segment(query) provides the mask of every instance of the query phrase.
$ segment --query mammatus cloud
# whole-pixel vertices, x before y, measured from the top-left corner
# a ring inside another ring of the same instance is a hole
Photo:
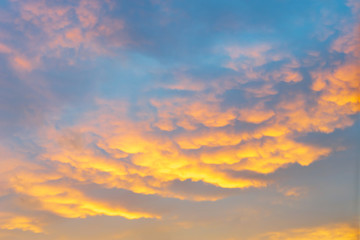
[[[347,146],[332,147],[300,140],[312,133],[330,134],[352,126],[360,109],[360,79],[359,26],[341,28],[338,36],[328,39],[331,34],[322,37],[330,43],[321,51],[306,51],[301,54],[283,46],[280,40],[256,41],[246,45],[241,42],[215,44],[210,52],[219,58],[214,65],[221,70],[221,74],[197,74],[198,66],[171,65],[162,72],[166,77],[150,79],[154,84],[136,86],[137,92],[136,100],[123,96],[109,100],[103,95],[93,97],[94,104],[69,117],[66,107],[62,108],[51,102],[52,96],[57,90],[53,90],[44,83],[45,97],[58,110],[57,115],[46,118],[43,126],[23,135],[13,137],[19,146],[12,152],[10,144],[0,148],[1,159],[0,164],[0,197],[14,195],[32,204],[14,204],[18,210],[0,211],[0,228],[11,230],[17,229],[38,233],[45,232],[46,227],[45,214],[74,219],[95,216],[119,216],[128,219],[150,218],[161,219],[164,213],[137,200],[127,204],[119,200],[115,202],[105,196],[95,198],[87,189],[126,191],[136,200],[145,196],[184,202],[215,202],[244,189],[264,189],[274,182],[269,175],[293,165],[307,166]],[[0,52],[14,73],[21,75],[21,80],[30,86],[38,84],[26,75],[39,70],[46,71],[47,59],[63,62],[67,65],[76,65],[77,60],[95,61],[99,58],[116,56],[115,52],[131,42],[127,37],[128,23],[120,18],[111,17],[114,4],[109,1],[104,2],[84,0],[69,4],[53,3],[39,1],[13,1],[15,23],[4,22],[9,25],[14,24],[24,38],[13,44],[14,39],[19,39],[15,33],[8,32],[8,37],[0,37]],[[351,226],[339,225],[289,230],[268,233],[254,239],[351,239],[357,234]],[[277,190],[289,198],[295,198],[302,194],[303,188],[290,188]],[[182,186],[200,186],[204,191],[192,191]],[[358,3],[350,1],[354,14],[359,10]],[[21,145],[30,138],[32,143]]]
[[[329,133],[338,128],[344,128],[353,125],[352,115],[358,112],[357,72],[352,61],[346,61],[329,69],[323,68],[312,74],[311,92],[294,91],[291,97],[285,92],[257,94],[249,91],[245,96],[253,101],[255,107],[220,107],[223,103],[223,97],[227,90],[236,88],[241,89],[249,80],[235,79],[222,86],[222,79],[217,79],[208,87],[195,90],[195,95],[182,97],[161,99],[152,98],[148,101],[156,109],[155,113],[145,109],[136,121],[127,116],[129,108],[126,102],[101,100],[97,105],[98,110],[87,114],[74,125],[66,129],[46,128],[40,145],[44,150],[39,157],[44,161],[50,161],[56,171],[55,176],[30,177],[24,173],[19,173],[12,183],[16,192],[39,199],[42,203],[42,208],[65,217],[80,217],[99,214],[118,215],[130,218],[143,217],[152,217],[152,214],[130,213],[123,209],[115,209],[88,199],[76,190],[66,186],[50,184],[51,180],[72,179],[76,181],[96,183],[108,188],[126,189],[139,194],[152,194],[182,199],[203,200],[216,200],[220,196],[193,196],[182,193],[173,192],[169,186],[175,181],[199,181],[222,188],[262,187],[268,185],[267,181],[231,175],[228,171],[249,171],[259,174],[267,174],[294,163],[306,166],[323,156],[328,155],[333,149],[299,142],[295,139],[310,132],[320,132]],[[257,76],[258,81],[264,81],[274,88],[279,81],[289,85],[300,80],[288,82],[287,73],[281,74],[276,69],[276,73],[265,71],[265,77]],[[262,49],[258,54],[244,54],[248,57],[260,57],[271,48]],[[324,88],[319,87],[319,73],[328,86]],[[240,57],[244,53],[240,50],[230,58]],[[240,128],[244,123],[253,124],[251,128]],[[262,61],[257,65],[261,66],[274,59]],[[21,179],[26,179],[27,187]],[[286,73],[288,67],[285,63]]]

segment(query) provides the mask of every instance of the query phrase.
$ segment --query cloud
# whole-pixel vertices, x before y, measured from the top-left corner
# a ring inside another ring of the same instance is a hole
[[[279,130],[277,125],[261,126],[256,130],[236,133],[229,122],[226,130],[217,125],[208,124],[204,123],[205,129],[201,130],[185,130],[175,134],[166,136],[158,132],[157,128],[152,128],[152,123],[145,121],[134,122],[125,117],[127,110],[126,105],[118,102],[111,102],[101,101],[98,106],[98,110],[92,113],[88,113],[78,124],[68,129],[59,130],[50,128],[43,138],[41,147],[46,150],[41,155],[41,159],[53,162],[60,179],[65,177],[79,181],[94,182],[108,188],[114,188],[126,189],[139,194],[152,194],[183,199],[213,199],[212,196],[195,197],[186,193],[172,192],[170,185],[175,181],[199,181],[223,188],[261,187],[266,185],[266,181],[227,174],[227,170],[243,171],[245,170],[263,174],[271,173],[280,168],[292,163],[298,163],[302,165],[308,165],[322,156],[329,154],[330,149],[307,145],[303,143],[298,143],[290,138],[291,128],[283,128]],[[47,201],[45,196],[39,195],[28,187],[19,187],[16,191]],[[76,193],[64,188],[60,192],[69,192],[69,198],[81,199],[82,202],[90,200],[84,200],[80,193]],[[75,210],[74,216],[82,216],[81,210]],[[39,183],[35,182],[30,184],[35,188]],[[103,214],[107,211],[99,210],[98,214]],[[207,108],[200,109],[207,114]],[[45,187],[55,188],[46,184]],[[54,207],[45,207],[49,210]]]
[[[10,230],[19,229],[25,231],[30,231],[35,233],[39,233],[43,232],[43,230],[41,226],[42,224],[35,218],[30,218],[30,217],[15,215],[17,216],[11,216],[11,214],[7,214],[1,213],[0,216],[0,229],[5,229]]]
[[[99,55],[113,55],[112,51],[124,45],[127,40],[123,31],[124,27],[123,21],[119,19],[112,19],[103,13],[111,10],[111,6],[106,3],[102,4],[97,1],[93,1],[81,0],[78,4],[58,3],[51,3],[41,0],[34,1],[13,1],[12,3],[15,7],[11,13],[13,18],[17,20],[12,23],[13,26],[9,26],[4,30],[10,35],[10,39],[2,39],[11,46],[1,43],[0,48],[0,52],[8,54],[15,71],[31,71],[35,69],[44,69],[47,62],[45,59],[54,59],[68,64],[73,65],[75,61]],[[13,31],[13,27],[19,28],[22,32],[22,38],[12,39],[16,36]]]
[[[13,62],[14,68],[21,70],[27,71],[31,71],[34,67],[30,62],[29,60],[23,57],[17,56],[15,58],[14,56]]]
[[[47,174],[39,175],[41,174],[33,175],[28,173],[19,174],[12,179],[15,191],[19,194],[23,194],[39,201],[40,209],[48,211],[60,216],[68,218],[83,218],[89,216],[101,215],[116,216],[121,216],[129,219],[146,218],[156,218],[158,216],[143,212],[137,212],[126,209],[120,206],[112,206],[104,202],[94,200],[87,197],[81,192],[65,184],[54,182],[60,178],[59,174],[54,176]]]
[[[4,229],[20,229],[37,233],[46,229],[39,217],[48,214],[54,217],[75,219],[102,216],[122,217],[128,219],[161,219],[167,212],[151,203],[165,201],[194,206],[201,204],[226,204],[234,194],[247,194],[247,190],[270,191],[277,173],[292,167],[305,168],[347,146],[332,146],[307,140],[311,134],[320,133],[326,136],[354,125],[355,115],[359,113],[359,76],[358,25],[351,22],[327,23],[328,28],[337,29],[338,35],[326,28],[315,39],[302,25],[308,26],[305,19],[299,19],[290,32],[295,36],[278,36],[279,31],[289,26],[276,27],[263,32],[263,28],[255,29],[260,35],[252,35],[249,31],[255,26],[269,26],[263,19],[272,19],[267,16],[233,36],[228,29],[242,29],[240,25],[233,26],[230,22],[240,22],[219,15],[219,23],[197,25],[196,19],[209,19],[209,13],[183,9],[176,11],[176,4],[172,2],[165,3],[80,1],[75,3],[35,1],[12,1],[10,14],[14,21],[2,21],[0,40],[1,73],[0,77],[1,111],[1,129],[7,130],[1,141],[0,156],[0,197],[15,196],[33,204],[19,204],[15,201],[8,213],[0,216],[0,227]],[[319,237],[321,232],[330,238],[339,233],[347,234],[350,230],[345,224],[331,227],[290,230],[263,235],[264,239],[289,239]],[[287,201],[300,200],[308,194],[306,186],[292,186],[280,187],[274,191]],[[244,19],[230,7],[238,6],[234,1],[223,6],[213,5],[234,14],[235,19]],[[190,226],[193,222],[182,221],[179,226]],[[283,22],[280,16],[273,14],[276,22]],[[356,3],[349,2],[355,12],[358,8]],[[159,17],[153,16],[160,12],[165,14]],[[196,23],[187,27],[190,20]]]
[[[11,48],[10,48],[7,46],[1,43],[0,44],[0,53],[7,53],[8,54],[12,52]]]
[[[335,225],[330,225],[315,227],[297,229],[287,230],[283,232],[274,232],[268,233],[256,238],[251,239],[262,240],[294,240],[311,239],[315,240],[326,239],[333,239],[350,240],[355,239],[359,236],[359,232],[357,228],[350,225],[344,224],[333,224]]]
[[[44,128],[38,144],[42,150],[37,158],[42,161],[49,163],[55,174],[35,175],[26,171],[18,172],[12,180],[12,188],[18,193],[37,199],[41,204],[41,209],[52,212],[60,216],[72,218],[100,215],[121,216],[128,218],[159,217],[159,215],[146,212],[133,211],[121,206],[116,207],[110,206],[104,201],[93,200],[80,190],[69,186],[64,179],[78,182],[94,183],[107,188],[123,189],[142,195],[158,195],[163,197],[194,200],[198,201],[215,200],[228,196],[226,191],[200,194],[174,189],[174,183],[197,182],[220,189],[236,189],[252,187],[263,187],[270,183],[264,178],[255,178],[245,174],[234,174],[234,172],[251,172],[255,174],[266,175],[295,163],[306,166],[331,153],[331,148],[297,142],[296,137],[313,132],[332,133],[335,129],[349,127],[354,123],[350,116],[360,111],[356,108],[357,100],[343,97],[355,92],[357,72],[351,63],[338,64],[332,68],[320,68],[311,75],[313,83],[311,92],[299,90],[269,92],[268,89],[275,89],[280,82],[288,85],[301,84],[303,79],[289,73],[299,68],[300,61],[289,54],[267,57],[268,51],[276,51],[267,45],[260,45],[259,50],[244,51],[237,48],[230,55],[231,60],[243,56],[258,61],[265,54],[264,59],[258,63],[250,62],[245,66],[258,66],[264,68],[256,78],[258,82],[265,82],[268,86],[263,94],[249,90],[248,85],[251,68],[246,67],[241,70],[245,72],[246,80],[235,78],[225,78],[226,84],[222,84],[223,78],[216,78],[206,87],[190,87],[193,81],[195,86],[205,86],[197,83],[200,78],[187,78],[183,81],[179,81],[175,88],[167,83],[158,87],[172,90],[189,90],[195,94],[162,97],[152,96],[144,97],[143,102],[148,102],[156,111],[145,110],[139,115],[129,116],[130,106],[125,100],[113,100],[99,99],[95,110],[90,111],[79,117],[75,123],[67,127],[51,127],[59,124],[55,122]],[[251,105],[228,106],[223,102],[229,89],[245,89],[244,99],[249,100]],[[72,41],[82,41],[81,29],[71,29],[66,36]],[[281,60],[280,66],[273,69],[266,69],[264,65]],[[322,75],[327,87],[314,87],[319,80]],[[84,25],[90,28],[93,24],[93,20],[88,19]],[[297,192],[288,190],[285,195],[294,196]]]

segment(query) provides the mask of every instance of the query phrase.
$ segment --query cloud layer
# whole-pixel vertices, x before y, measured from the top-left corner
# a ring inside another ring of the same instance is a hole
[[[238,238],[235,231],[222,226],[209,239],[311,239],[333,238],[350,239],[356,235],[353,225],[354,214],[330,212],[330,221],[320,219],[309,226],[290,221],[292,225],[279,229],[275,222],[269,227],[254,224],[261,219],[276,218],[277,213],[291,219],[291,212],[298,207],[309,209],[317,204],[317,196],[306,179],[321,182],[326,176],[316,164],[326,164],[334,158],[335,169],[342,167],[339,154],[344,158],[344,166],[354,162],[352,143],[360,140],[348,132],[359,128],[360,92],[359,4],[355,1],[333,1],[328,5],[306,1],[301,6],[296,3],[230,1],[226,3],[178,3],[174,1],[90,1],[86,0],[49,2],[40,0],[12,1],[0,4],[0,145],[0,230],[0,239],[16,239],[33,234],[42,237],[49,233],[54,239],[76,239],[60,233],[64,227],[71,233],[70,226],[60,225],[58,221],[71,221],[75,224],[102,218],[99,222],[123,220],[125,226],[122,233],[108,233],[104,239],[141,239],[141,233],[134,231],[133,220],[144,231],[159,222],[167,229],[155,227],[154,239],[185,239],[167,234],[188,228],[187,239],[194,239],[218,224],[218,215],[225,222],[232,218],[244,229],[242,237]],[[292,171],[310,171],[298,180],[286,174]],[[355,177],[356,173],[343,172],[338,175]],[[340,186],[333,186],[333,192],[342,191]],[[200,218],[192,217],[192,209]],[[249,220],[239,219],[243,213]],[[276,213],[273,206],[282,206]]]

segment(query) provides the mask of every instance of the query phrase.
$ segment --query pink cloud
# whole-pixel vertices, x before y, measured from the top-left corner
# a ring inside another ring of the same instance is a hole
[[[51,4],[43,0],[37,0],[33,1],[14,1],[19,16],[14,23],[15,28],[23,29],[25,40],[26,52],[14,46],[0,45],[0,52],[8,54],[14,54],[11,60],[15,70],[26,71],[31,71],[43,65],[41,61],[45,57],[56,58],[64,60],[71,64],[78,58],[85,58],[94,57],[98,55],[105,55],[109,56],[113,55],[113,50],[123,46],[128,43],[124,29],[124,22],[120,19],[114,19],[108,16],[103,16],[103,12],[110,11],[113,4],[108,5],[106,2],[81,0],[77,5],[65,5]],[[68,48],[76,50],[76,57],[69,58],[64,55]],[[25,26],[31,23],[32,29]],[[75,17],[72,15],[75,11]]]
[[[27,71],[31,71],[34,67],[30,61],[24,57],[16,56],[13,59],[13,64],[15,68],[20,70]]]
[[[0,43],[0,53],[10,54],[12,51],[12,49],[4,44]]]

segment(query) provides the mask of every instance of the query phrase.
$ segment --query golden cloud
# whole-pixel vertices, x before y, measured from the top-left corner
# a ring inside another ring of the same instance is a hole
[[[314,68],[311,73],[312,87],[307,92],[296,91],[288,95],[274,90],[277,83],[298,84],[304,79],[298,70],[300,63],[293,57],[280,51],[272,55],[272,45],[264,44],[246,49],[230,46],[226,51],[230,59],[225,65],[244,74],[244,79],[216,79],[210,84],[190,83],[199,79],[186,78],[177,84],[165,84],[162,88],[195,91],[195,95],[162,99],[154,97],[142,100],[156,109],[155,113],[148,111],[141,112],[143,118],[135,119],[128,117],[129,108],[125,102],[118,100],[111,101],[99,100],[97,104],[98,109],[83,115],[72,126],[55,128],[58,122],[54,122],[40,133],[38,144],[42,151],[35,158],[41,163],[38,168],[24,166],[20,169],[13,167],[6,170],[5,181],[7,187],[19,194],[35,199],[39,202],[38,208],[66,218],[81,218],[98,215],[120,216],[131,219],[140,218],[160,218],[159,214],[110,204],[104,200],[94,200],[71,183],[96,184],[104,188],[124,189],[139,194],[194,200],[218,200],[220,196],[202,196],[176,192],[170,187],[173,182],[190,180],[223,188],[234,189],[252,187],[262,187],[268,184],[265,180],[237,176],[228,172],[252,172],[263,176],[295,163],[306,166],[331,153],[331,148],[297,141],[297,137],[313,132],[332,133],[335,129],[348,127],[353,124],[352,115],[359,113],[359,55],[355,50],[353,37],[342,36],[334,45],[332,50],[348,54],[344,62],[335,64],[329,68]],[[112,34],[111,28],[99,22],[96,1],[82,1],[76,11],[80,22],[74,27],[65,16],[69,8],[61,7],[48,11],[43,1],[31,6],[21,2],[22,19],[40,25],[51,41],[46,44],[46,48],[56,49],[60,47],[77,49],[81,44],[91,47],[99,47],[92,40],[103,33]],[[284,233],[271,233],[267,239],[296,239],[296,233],[306,239],[315,239],[319,236],[336,236],[337,231],[317,229],[297,230]],[[38,232],[42,229],[37,228],[25,217],[14,217],[1,224],[1,228],[12,229],[18,228]],[[244,89],[244,95],[253,105],[226,105],[224,97],[229,89]],[[270,62],[279,60],[287,63],[271,72],[253,70]],[[15,54],[14,63],[26,70],[32,70],[31,60],[20,58]],[[6,54],[12,54],[11,48],[0,44],[0,51]],[[245,84],[256,80],[260,87],[254,89]],[[341,226],[338,232],[348,234],[349,228]],[[288,192],[288,196],[295,196],[297,192]],[[116,23],[118,30],[124,26]],[[66,27],[59,35],[55,33]]]
[[[0,229],[5,229],[10,230],[19,229],[25,231],[30,231],[35,233],[39,233],[43,232],[42,223],[40,223],[37,219],[25,216],[13,215],[12,214],[0,213]]]
[[[347,224],[332,224],[334,225],[329,225],[317,227],[305,228],[298,229],[286,230],[282,232],[274,232],[268,233],[252,239],[253,240],[309,240],[307,239],[316,240],[330,239],[343,240],[351,240],[359,238],[359,230],[355,227],[351,226]]]

